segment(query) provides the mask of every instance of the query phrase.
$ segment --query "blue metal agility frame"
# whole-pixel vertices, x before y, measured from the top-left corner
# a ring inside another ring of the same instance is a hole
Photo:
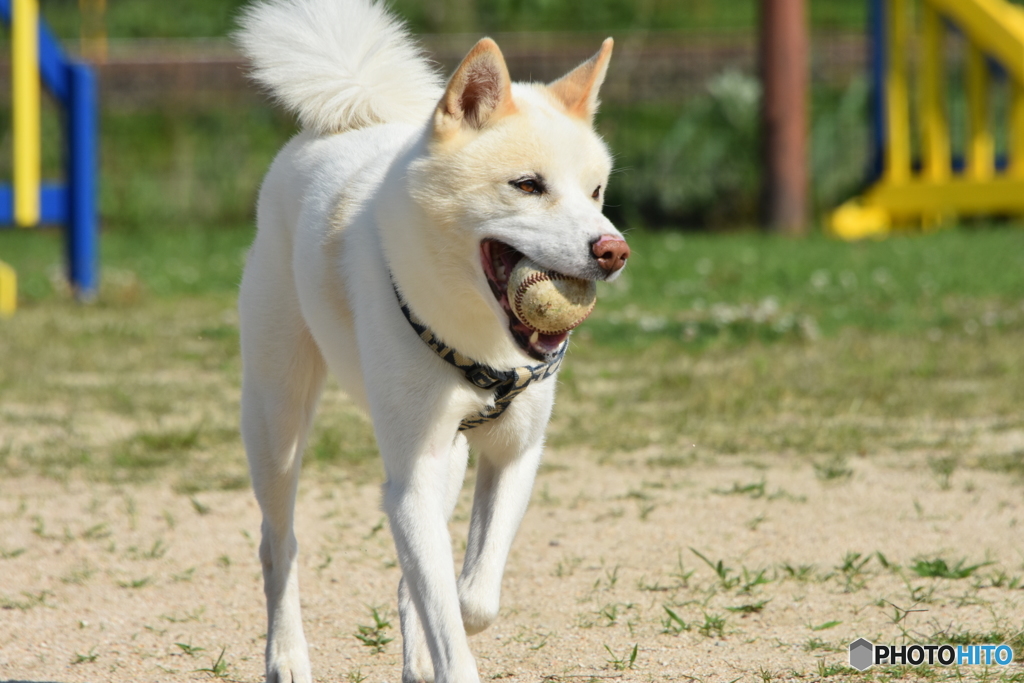
[[[886,8],[883,0],[869,0],[868,22],[869,26],[868,50],[869,54],[868,66],[871,97],[870,105],[872,126],[871,147],[872,151],[866,180],[868,184],[875,182],[881,177],[884,162],[883,158],[887,135],[885,119],[885,110],[886,106],[884,80],[887,66],[886,19]]]
[[[60,104],[64,112],[65,165],[66,177],[64,183],[43,183],[40,190],[40,223],[65,225],[68,275],[72,288],[79,299],[87,300],[94,297],[98,288],[98,215],[97,196],[98,156],[98,101],[95,75],[91,67],[68,59],[46,26],[39,21],[39,73],[45,87]],[[11,184],[0,184],[0,227],[11,227],[14,223],[14,194]],[[9,26],[12,18],[11,0],[0,0],[0,18]]]

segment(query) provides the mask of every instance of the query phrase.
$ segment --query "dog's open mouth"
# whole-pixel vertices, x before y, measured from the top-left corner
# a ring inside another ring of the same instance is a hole
[[[495,240],[484,240],[481,244],[481,258],[484,272],[493,294],[508,318],[510,333],[520,347],[529,355],[537,360],[546,361],[551,359],[568,337],[569,331],[554,334],[547,334],[539,332],[518,319],[513,312],[508,299],[507,287],[510,275],[514,267],[525,255],[503,242]]]

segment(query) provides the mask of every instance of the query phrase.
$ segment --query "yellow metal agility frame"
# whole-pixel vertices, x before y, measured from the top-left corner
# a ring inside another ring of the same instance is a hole
[[[37,0],[14,0],[11,4],[12,97],[14,221],[19,227],[27,228],[37,226],[40,218],[41,158],[40,83],[37,64],[39,60],[38,37],[39,14]],[[16,310],[17,278],[14,269],[0,261],[0,317],[9,317]]]
[[[884,35],[884,66],[882,70],[882,104],[881,171],[878,181],[862,195],[841,205],[830,217],[830,227],[837,236],[852,239],[885,235],[896,225],[928,227],[960,215],[997,214],[1024,214],[1024,10],[1003,0],[921,0],[918,72],[918,103],[916,121],[911,120],[909,0],[886,0],[877,3]],[[968,122],[963,169],[953,172],[949,126],[946,108],[944,43],[948,20],[966,37],[965,76]],[[997,169],[992,121],[989,58],[1004,67],[1009,83],[1008,147],[1006,168]],[[920,137],[921,160],[917,169],[911,157],[911,136],[914,129]]]

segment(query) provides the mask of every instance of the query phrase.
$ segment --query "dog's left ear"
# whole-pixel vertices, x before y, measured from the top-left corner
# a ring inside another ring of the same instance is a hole
[[[488,37],[479,41],[463,60],[449,81],[444,94],[435,112],[435,133],[441,137],[447,137],[462,128],[482,129],[488,122],[516,111],[511,92],[511,81],[503,55],[495,42]]]
[[[605,78],[613,47],[613,39],[609,37],[603,43],[597,54],[558,80],[548,85],[549,90],[562,102],[571,115],[591,121],[598,108],[598,92]]]

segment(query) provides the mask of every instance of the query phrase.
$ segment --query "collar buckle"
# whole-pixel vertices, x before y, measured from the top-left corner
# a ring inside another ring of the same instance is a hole
[[[491,389],[499,384],[504,380],[494,377],[485,366],[477,365],[464,373],[469,382],[482,389]]]

